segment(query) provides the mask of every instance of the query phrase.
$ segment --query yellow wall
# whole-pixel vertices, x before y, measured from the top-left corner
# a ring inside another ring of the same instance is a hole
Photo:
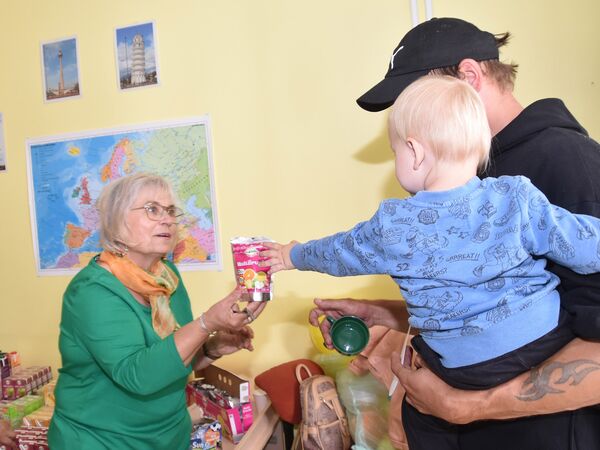
[[[126,0],[83,1],[79,0],[1,0],[0,5],[0,111],[4,113],[8,171],[0,174],[0,248],[0,349],[21,351],[24,363],[60,365],[57,344],[61,295],[71,277],[38,277],[35,270],[30,223],[24,141],[28,138],[206,114],[211,114],[216,188],[224,269],[220,272],[186,272],[184,276],[196,315],[234,286],[228,250],[231,236],[264,234],[280,241],[304,240],[347,228],[371,215],[382,197],[404,195],[394,182],[393,166],[385,135],[385,113],[366,113],[353,102],[384,75],[389,55],[411,24],[408,0],[253,0]],[[434,15],[463,17],[492,32],[512,31],[515,37],[502,58],[521,63],[516,93],[525,104],[545,96],[561,97],[595,138],[600,138],[599,109],[600,40],[597,30],[600,4],[595,0],[573,2],[541,0],[496,2],[476,0],[434,1]],[[394,284],[383,276],[336,279],[317,274],[290,272],[276,276],[276,298],[255,325],[257,350],[224,360],[222,364],[241,373],[255,374],[278,363],[314,353],[305,319],[313,297],[399,297]],[[154,19],[161,79],[161,86],[122,93],[117,90],[113,29]],[[39,43],[74,35],[78,38],[82,97],[72,100],[44,104]]]

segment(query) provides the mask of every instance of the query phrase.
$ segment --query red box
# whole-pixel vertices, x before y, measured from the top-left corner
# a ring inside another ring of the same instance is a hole
[[[46,366],[34,366],[29,369],[36,372],[38,376],[38,382],[40,386],[45,384],[49,382],[50,379],[49,374],[49,368]]]
[[[187,385],[186,392],[188,405],[194,403],[203,409],[205,415],[221,422],[223,435],[235,443],[239,442],[245,433],[253,423],[253,412],[249,394],[249,382],[221,368],[212,365],[195,374],[200,379]],[[236,406],[229,404],[228,399],[212,391],[208,391],[199,387],[203,384],[208,384],[226,392],[230,396],[240,400]]]
[[[13,375],[13,386],[15,386],[16,394],[18,398],[22,397],[32,392],[33,378],[32,376],[27,374],[23,372],[18,375]]]
[[[12,383],[13,383],[13,380],[11,376],[2,379],[2,398],[5,400],[13,400],[17,398],[16,396],[16,392],[15,388]]]

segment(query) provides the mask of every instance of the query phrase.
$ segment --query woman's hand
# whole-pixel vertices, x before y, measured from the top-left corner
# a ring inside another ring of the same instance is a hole
[[[260,252],[260,256],[268,258],[261,262],[261,266],[270,267],[269,272],[271,273],[275,273],[282,270],[291,270],[295,268],[291,260],[290,254],[293,247],[299,243],[296,241],[292,241],[289,243],[284,245],[273,242],[264,242],[261,244],[269,249]]]
[[[5,420],[0,420],[0,446],[5,446],[9,450],[17,450],[18,448],[16,436],[15,432],[12,429],[9,422]]]
[[[245,326],[235,332],[221,331],[207,340],[198,353],[198,357],[194,366],[194,370],[200,370],[206,367],[220,357],[234,353],[242,349],[253,351],[252,339],[254,335],[253,331],[249,326]]]
[[[219,332],[205,343],[205,348],[208,352],[209,355],[219,357],[234,353],[242,349],[253,351],[254,349],[252,342],[254,335],[253,331],[249,326],[245,326],[234,333],[227,332],[223,331]]]
[[[239,305],[243,300],[241,296],[244,292],[243,288],[238,287],[227,296],[210,307],[203,315],[201,319],[209,332],[217,331],[219,332],[223,331],[232,333],[237,332],[245,327],[256,319],[262,312],[266,306],[266,302],[247,302],[244,307]]]
[[[266,306],[266,302],[249,302],[240,307],[244,290],[238,287],[224,298],[213,305],[196,319],[175,332],[175,344],[183,362],[186,367],[201,350],[202,346],[213,332],[236,335],[241,334],[239,344],[246,348],[251,348],[251,342],[247,342],[253,335],[245,328],[260,315]],[[195,370],[201,368],[203,362],[200,366],[196,366]],[[230,341],[230,345],[235,344]]]

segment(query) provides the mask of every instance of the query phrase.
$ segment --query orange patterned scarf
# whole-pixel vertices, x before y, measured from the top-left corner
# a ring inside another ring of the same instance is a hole
[[[98,259],[109,266],[112,273],[129,289],[139,294],[150,302],[153,328],[160,337],[164,339],[179,327],[170,307],[170,297],[177,287],[179,280],[173,271],[160,259],[151,267],[149,272],[141,268],[126,256],[120,257],[108,251],[103,251]]]

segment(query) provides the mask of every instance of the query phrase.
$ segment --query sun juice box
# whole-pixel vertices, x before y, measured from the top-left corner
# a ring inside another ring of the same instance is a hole
[[[236,237],[231,240],[231,246],[232,250],[235,276],[238,286],[246,288],[247,294],[247,299],[251,301],[267,301],[273,299],[272,280],[269,271],[269,267],[263,267],[258,264],[266,258],[259,256],[260,252],[268,249],[261,244],[273,241],[265,237]]]
[[[195,449],[208,450],[221,448],[222,438],[222,427],[219,421],[206,418],[202,423],[193,425],[190,443],[190,449]]]

